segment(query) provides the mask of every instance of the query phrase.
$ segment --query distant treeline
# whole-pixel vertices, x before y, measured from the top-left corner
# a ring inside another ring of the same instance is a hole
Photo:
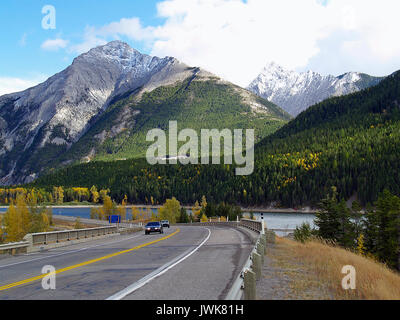
[[[59,187],[45,188],[39,188],[31,187],[27,188],[23,187],[12,188],[14,187],[0,189],[0,204],[4,205],[8,205],[16,202],[19,196],[23,198],[29,203],[33,202],[41,204],[60,204],[72,202],[89,202],[96,204],[104,201],[105,197],[109,194],[110,190],[108,189],[98,191],[96,187],[87,188],[75,187],[65,188],[58,186]]]

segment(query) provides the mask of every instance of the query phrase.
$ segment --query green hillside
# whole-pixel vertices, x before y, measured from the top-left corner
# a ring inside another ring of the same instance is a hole
[[[212,201],[224,201],[246,205],[266,205],[274,201],[283,206],[293,206],[315,204],[329,192],[331,186],[337,186],[340,197],[347,199],[356,194],[364,204],[376,200],[379,193],[386,188],[397,195],[400,191],[400,72],[396,72],[376,86],[348,96],[332,98],[310,108],[272,135],[268,137],[256,146],[256,164],[254,173],[250,176],[235,176],[233,166],[216,165],[202,166],[184,166],[176,165],[148,166],[143,159],[113,162],[95,162],[63,169],[53,174],[39,179],[34,186],[50,187],[54,185],[73,186],[88,186],[109,187],[117,200],[126,193],[132,202],[147,202],[152,195],[159,202],[173,195],[185,203],[192,203],[203,195]]]
[[[160,87],[150,92],[144,93],[139,102],[136,102],[136,95],[134,94],[113,104],[81,139],[66,153],[61,158],[57,159],[57,164],[70,160],[79,161],[91,152],[90,161],[108,161],[133,158],[144,157],[148,148],[152,143],[146,141],[146,134],[150,129],[159,128],[168,131],[169,121],[177,121],[179,130],[190,128],[196,130],[199,134],[201,129],[230,129],[253,128],[256,132],[256,142],[260,140],[284,125],[291,118],[288,114],[278,107],[268,101],[252,95],[252,99],[264,107],[265,112],[254,112],[249,105],[241,95],[244,90],[229,84],[220,84],[215,80],[199,81],[188,79],[182,83],[172,86]]]

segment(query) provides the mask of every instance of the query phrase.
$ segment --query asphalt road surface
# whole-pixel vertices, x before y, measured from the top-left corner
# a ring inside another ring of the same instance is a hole
[[[144,232],[83,243],[39,253],[0,258],[0,300],[120,300],[124,299],[137,300],[220,300],[224,298],[252,250],[251,233],[240,229],[209,227],[195,227],[185,226],[166,229],[163,235],[155,234],[145,236]],[[56,286],[55,290],[45,290],[42,285],[43,277],[42,270],[43,266],[53,266],[56,271],[55,280]]]

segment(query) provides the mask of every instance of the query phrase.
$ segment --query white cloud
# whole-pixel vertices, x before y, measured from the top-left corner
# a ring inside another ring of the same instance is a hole
[[[118,39],[122,37],[145,43],[152,55],[163,56],[173,56],[192,66],[200,66],[237,84],[245,86],[258,74],[267,62],[274,61],[288,68],[299,69],[311,67],[335,74],[351,70],[377,73],[384,73],[397,65],[400,69],[400,44],[397,33],[400,28],[400,20],[397,16],[400,9],[400,2],[396,0],[301,0],[249,0],[245,2],[238,0],[168,0],[157,3],[158,16],[164,19],[163,23],[157,26],[143,26],[138,18],[125,18],[98,28],[89,27],[85,29],[84,42],[73,47],[73,51],[81,53],[94,46],[106,43],[109,39]]]
[[[96,33],[96,28],[87,26],[85,30],[83,38],[84,38],[84,41],[79,44],[73,45],[68,49],[69,52],[81,54],[84,53],[97,46],[103,45],[107,43],[106,39],[101,38],[100,39]]]
[[[313,0],[281,0],[277,1],[255,0],[250,0],[246,3],[238,0],[229,1],[172,0],[163,2],[158,5],[159,16],[167,19],[165,24],[154,31],[155,39],[152,55],[172,55],[191,65],[200,66],[238,84],[245,86],[256,76],[267,62],[274,61],[288,68],[294,68],[306,65],[310,57],[316,55],[319,51],[317,41],[325,36],[329,30],[329,23],[333,18],[328,12],[326,8]]]
[[[83,38],[84,41],[79,44],[71,46],[70,51],[76,53],[80,54],[88,51],[92,48],[98,46],[108,43],[106,39],[111,39],[115,40],[124,37],[137,41],[148,41],[155,38],[153,35],[154,27],[143,27],[140,22],[140,19],[135,17],[133,18],[123,18],[119,21],[108,24],[100,28],[96,28],[88,26],[86,27]]]
[[[24,33],[20,40],[18,41],[20,42],[18,42],[21,47],[25,47],[27,43],[27,38],[28,34],[26,33]]]
[[[56,39],[49,39],[42,43],[41,48],[45,50],[52,51],[58,51],[59,49],[63,49],[67,47],[70,41],[59,38]]]
[[[30,79],[13,78],[9,77],[0,77],[0,96],[6,94],[13,93],[25,90],[38,84],[44,81],[47,77],[43,75]]]

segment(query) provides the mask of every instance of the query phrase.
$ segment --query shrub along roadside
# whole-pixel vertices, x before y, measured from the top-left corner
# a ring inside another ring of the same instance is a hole
[[[332,187],[331,193],[321,201],[320,206],[321,209],[317,212],[315,222],[317,229],[311,229],[310,225],[304,224],[296,229],[294,234],[295,240],[304,243],[313,238],[319,238],[339,245],[344,248],[372,257],[394,269],[400,270],[400,198],[385,190],[379,197],[374,209],[371,205],[368,205],[366,210],[362,213],[361,206],[355,201],[351,208],[347,208],[345,201],[339,201],[337,192],[335,187]]]

